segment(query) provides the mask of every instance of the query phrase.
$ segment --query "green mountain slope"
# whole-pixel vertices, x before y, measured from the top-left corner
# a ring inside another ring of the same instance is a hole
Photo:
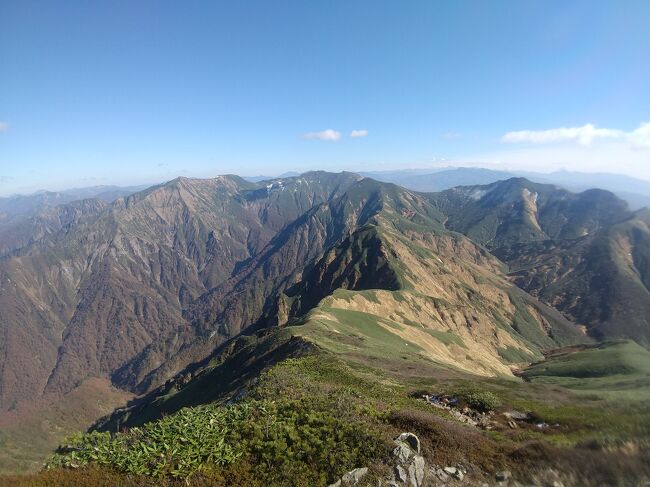
[[[517,285],[555,307],[577,322],[586,325],[593,336],[601,339],[614,337],[631,338],[646,347],[650,346],[650,324],[647,317],[650,312],[650,295],[648,291],[648,254],[650,247],[649,215],[647,210],[642,210],[624,221],[580,239],[560,241],[549,241],[533,244],[521,244],[499,250],[496,254],[510,264],[512,278]]]
[[[533,183],[520,177],[487,185],[456,188],[430,196],[432,202],[447,216],[446,227],[463,233],[484,246],[509,266],[511,279],[521,288],[564,313],[566,317],[586,327],[590,335],[596,338],[631,338],[646,346],[650,343],[650,327],[646,317],[650,309],[650,301],[644,278],[650,240],[647,229],[647,210],[631,213],[624,202],[607,191],[591,190],[576,194],[548,185]]]
[[[601,190],[588,190],[578,195],[551,185],[533,183],[523,178],[512,178],[483,186],[470,186],[454,188],[431,196],[432,200],[448,218],[446,225],[450,229],[463,233],[476,242],[494,250],[507,245],[551,239],[572,239],[587,235],[625,219],[630,214],[625,203],[609,192]]]

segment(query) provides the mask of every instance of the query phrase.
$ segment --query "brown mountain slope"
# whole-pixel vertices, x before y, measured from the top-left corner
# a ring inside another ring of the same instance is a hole
[[[485,307],[484,326],[515,323],[532,347],[552,346],[556,341],[547,331],[548,325],[529,305],[499,278],[499,263],[467,239],[443,230],[443,215],[426,198],[400,188],[350,174],[309,173],[299,177],[255,184],[230,176],[206,180],[180,179],[119,200],[89,219],[82,219],[0,261],[0,311],[3,355],[0,397],[2,409],[44,393],[66,393],[89,377],[109,377],[116,386],[143,393],[161,383],[188,364],[209,355],[213,349],[250,326],[276,323],[284,317],[304,312],[338,287],[360,288],[384,285],[390,290],[411,282],[438,292],[440,298],[469,308]],[[377,228],[375,235],[361,245],[365,268],[357,273],[355,262],[341,262],[328,281],[318,270],[334,254],[355,254],[356,241],[344,253],[345,242],[367,225]],[[382,259],[391,261],[392,282],[375,282],[377,275],[367,274]],[[312,287],[299,291],[301,297],[288,309],[277,296],[291,295],[304,280]],[[466,275],[485,281],[480,292],[467,288]],[[495,315],[495,307],[516,308],[520,312]],[[469,265],[485,269],[479,278],[467,270]],[[400,257],[377,253],[378,245]],[[426,266],[412,257],[418,252],[426,259]],[[401,255],[397,249],[414,247]],[[470,320],[472,311],[461,320]]]
[[[91,219],[96,216],[106,207],[106,203],[98,199],[85,199],[53,207],[47,206],[38,211],[35,215],[14,218],[0,223],[0,257],[19,250],[61,230],[77,225],[83,219]]]
[[[311,173],[299,178],[291,178],[281,183],[256,185],[235,177],[222,177],[211,180],[177,180],[117,201],[92,219],[80,221],[30,245],[17,254],[0,260],[0,314],[2,362],[0,366],[0,407],[7,408],[43,392],[65,392],[87,377],[111,375],[154,343],[165,343],[164,349],[141,365],[146,368],[157,368],[168,356],[206,331],[205,326],[193,323],[183,313],[190,303],[244,269],[246,263],[265,247],[277,232],[314,205],[341,193],[360,177],[350,174]],[[213,348],[222,337],[215,336],[208,347]]]

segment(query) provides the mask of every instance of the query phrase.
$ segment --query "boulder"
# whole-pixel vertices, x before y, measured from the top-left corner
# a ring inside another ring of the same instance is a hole
[[[363,467],[361,468],[357,468],[345,474],[342,478],[343,485],[349,484],[350,485],[356,485],[368,472],[368,467]]]
[[[411,433],[406,432],[399,435],[395,442],[401,442],[406,443],[415,453],[420,454],[420,443],[419,438],[415,435]]]
[[[420,442],[417,436],[411,433],[402,433],[394,440],[395,446],[392,453],[392,458],[394,465],[392,477],[386,480],[385,485],[393,487],[420,487],[424,485],[425,469],[426,464],[424,458],[420,455],[421,447]]]
[[[453,467],[444,467],[443,471],[449,475],[455,476],[457,473],[457,468]]]
[[[394,479],[396,482],[401,483],[406,483],[408,480],[408,476],[407,472],[403,466],[399,464],[395,466]]]
[[[450,477],[442,468],[438,467],[434,467],[430,469],[430,474],[442,482],[445,483],[449,481]]]
[[[529,413],[514,410],[512,411],[504,412],[503,415],[506,419],[511,420],[524,421],[528,421],[530,416]]]
[[[416,487],[423,485],[424,478],[425,472],[425,462],[423,457],[419,455],[416,455],[411,462],[408,467],[408,478],[411,486]]]
[[[411,457],[415,455],[415,452],[405,443],[396,441],[396,446],[392,453],[393,458],[400,464],[404,464],[408,462]]]
[[[368,472],[368,468],[364,467],[360,468],[356,468],[345,474],[338,480],[334,483],[329,485],[328,487],[341,487],[352,486],[357,485]]]
[[[500,471],[495,474],[495,479],[500,482],[506,481],[510,479],[511,477],[511,472],[506,470],[504,471]]]
[[[443,471],[452,477],[458,480],[463,480],[464,476],[464,472],[459,468],[455,467],[449,467],[444,467]]]

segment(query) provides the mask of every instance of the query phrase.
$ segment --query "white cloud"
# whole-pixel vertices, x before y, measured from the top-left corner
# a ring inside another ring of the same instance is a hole
[[[579,127],[564,127],[538,131],[526,130],[509,132],[502,136],[501,141],[507,143],[517,143],[550,144],[566,142],[576,142],[583,146],[589,146],[597,139],[615,139],[627,141],[632,147],[639,148],[643,148],[650,147],[650,123],[641,123],[639,127],[632,131],[628,132],[618,129],[597,128],[593,124],[589,124]]]
[[[318,132],[310,132],[303,135],[302,138],[308,140],[336,141],[340,140],[341,136],[341,133],[332,129],[328,129]]]
[[[642,123],[637,129],[626,135],[631,144],[635,148],[650,148],[650,123]]]
[[[352,138],[358,138],[365,137],[369,134],[368,130],[356,130],[356,129],[351,131],[350,136]]]
[[[462,134],[457,132],[447,132],[442,134],[441,133],[440,137],[447,140],[451,140],[460,139],[462,136]]]
[[[581,127],[566,127],[537,131],[527,130],[508,132],[501,138],[502,142],[511,143],[520,143],[525,142],[537,144],[545,144],[570,141],[576,141],[582,145],[588,146],[597,138],[620,138],[625,135],[624,131],[611,129],[600,129],[591,124],[587,124]]]
[[[9,123],[0,121],[0,132],[4,132],[8,130],[9,126]]]

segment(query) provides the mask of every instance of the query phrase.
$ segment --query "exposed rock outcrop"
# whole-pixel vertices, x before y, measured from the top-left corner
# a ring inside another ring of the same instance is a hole
[[[391,456],[393,472],[391,477],[385,480],[385,487],[420,487],[424,485],[426,463],[424,459],[420,454],[420,442],[417,436],[411,433],[406,432],[399,435],[394,442],[396,446],[393,450]]]

